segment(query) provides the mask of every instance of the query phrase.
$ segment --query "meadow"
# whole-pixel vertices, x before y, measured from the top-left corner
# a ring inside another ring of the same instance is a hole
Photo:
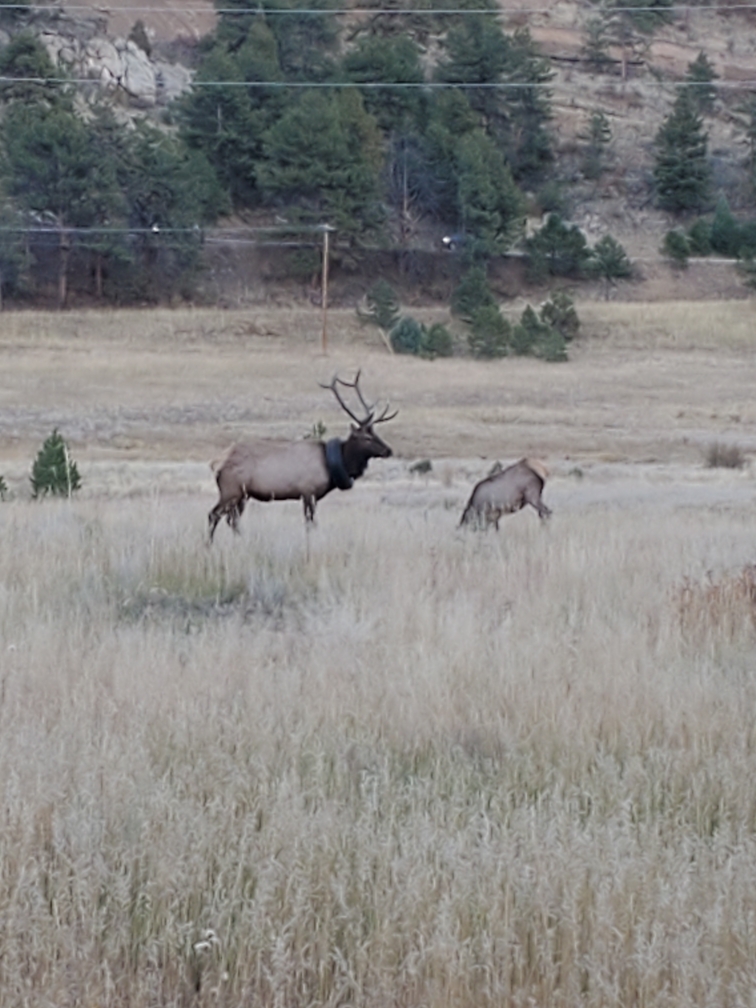
[[[578,304],[584,330],[567,363],[394,358],[349,312],[332,312],[328,357],[320,355],[320,316],[292,310],[3,315],[0,331],[0,468],[10,492],[0,509],[0,1000],[1,1008],[201,1006],[462,1008],[751,1005],[756,987],[756,522],[756,482],[749,460],[756,447],[756,336],[749,302],[645,305]],[[208,461],[243,434],[303,437],[322,423],[330,436],[346,432],[346,418],[318,382],[359,369],[366,394],[400,410],[382,432],[396,450],[346,493],[335,492],[319,504],[316,528],[306,534],[297,502],[249,506],[237,537],[220,525],[212,549],[206,544],[206,515],[216,498]],[[555,515],[543,526],[532,511],[505,518],[498,535],[456,529],[471,485],[492,466],[526,454],[541,456],[553,472],[543,496]],[[54,425],[67,437],[84,485],[72,500],[29,501],[30,460]],[[715,442],[742,450],[743,468],[707,468],[707,451]],[[425,475],[409,470],[421,458],[433,463]]]

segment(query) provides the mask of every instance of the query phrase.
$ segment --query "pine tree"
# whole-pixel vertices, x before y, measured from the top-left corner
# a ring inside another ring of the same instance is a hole
[[[657,148],[654,175],[659,203],[662,208],[676,213],[701,210],[709,199],[711,169],[708,160],[708,140],[694,97],[685,90],[680,90],[672,111],[657,133],[655,143]]]
[[[521,233],[525,212],[524,198],[515,183],[502,153],[482,130],[474,130],[459,141],[456,158],[459,216],[463,231],[473,237],[478,251],[487,255],[505,253]]]
[[[267,198],[282,199],[294,207],[302,222],[319,223],[325,219],[351,240],[362,240],[376,231],[382,221],[382,208],[379,196],[380,171],[383,163],[382,137],[374,118],[365,111],[361,95],[354,89],[334,89],[334,91],[308,90],[300,93],[280,118],[266,133],[264,139],[265,160],[259,166],[260,183]]]
[[[530,278],[536,282],[543,281],[548,276],[560,276],[578,278],[583,277],[588,270],[591,258],[591,253],[584,234],[577,225],[567,225],[557,213],[551,213],[543,227],[525,241],[525,249],[528,255],[528,273]]]
[[[702,50],[696,60],[689,64],[685,78],[688,83],[688,90],[694,100],[700,114],[706,114],[712,112],[717,89],[712,82],[719,78],[712,65]]]
[[[600,177],[604,169],[605,152],[612,138],[611,128],[607,117],[602,111],[598,110],[592,113],[589,122],[588,130],[584,137],[587,141],[582,166],[583,173],[587,179],[594,180]]]
[[[70,496],[82,486],[76,463],[70,458],[65,441],[56,427],[43,444],[33,464],[31,479],[33,499],[49,495]]]

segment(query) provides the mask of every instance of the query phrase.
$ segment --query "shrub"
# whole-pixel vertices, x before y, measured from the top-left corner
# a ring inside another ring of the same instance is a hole
[[[412,317],[406,316],[399,320],[391,330],[390,335],[391,344],[396,353],[415,354],[420,354],[426,336],[425,327]]]
[[[363,320],[375,324],[385,332],[390,332],[399,321],[399,304],[397,296],[394,290],[386,280],[380,278],[367,293],[366,298],[368,312],[363,314],[358,313]]]
[[[420,350],[421,355],[432,359],[436,357],[447,357],[453,355],[454,341],[452,334],[447,327],[440,323],[434,323],[424,332]]]
[[[515,354],[537,356],[549,361],[562,361],[567,359],[565,339],[553,326],[539,318],[533,308],[528,305],[525,309],[518,324],[514,328],[512,335],[512,347]]]
[[[288,258],[288,274],[294,279],[300,281],[309,281],[320,272],[321,265],[320,254],[318,251],[308,248],[301,248],[293,251]]]
[[[718,200],[710,231],[710,237],[711,249],[718,254],[729,257],[736,258],[740,250],[741,239],[738,223],[732,213],[726,199],[723,197]]]
[[[474,312],[471,322],[471,331],[468,336],[468,344],[473,356],[480,358],[496,358],[505,356],[509,351],[511,345],[512,331],[510,323],[502,316],[498,306],[491,304],[480,307]]]
[[[675,265],[681,268],[687,267],[691,249],[689,241],[686,235],[681,230],[671,230],[666,233],[663,241],[662,250],[664,255]]]
[[[563,291],[556,291],[551,294],[549,299],[541,306],[540,313],[541,321],[549,325],[560,333],[565,343],[570,341],[578,334],[580,323],[573,299],[569,294]]]
[[[37,498],[50,494],[58,496],[69,496],[81,487],[81,483],[76,463],[70,459],[66,443],[58,430],[54,429],[41,448],[33,464],[31,479],[33,497]]]
[[[591,255],[585,236],[577,225],[568,225],[555,213],[551,213],[543,227],[524,242],[528,260],[528,278],[534,282],[541,282],[549,276],[559,276],[581,278],[585,275],[589,267]]]
[[[707,256],[712,252],[711,237],[711,224],[703,218],[700,218],[693,223],[688,232],[688,238],[690,249],[690,254],[696,256]]]
[[[610,235],[606,235],[595,245],[591,252],[591,257],[588,267],[589,271],[610,282],[619,279],[626,279],[631,277],[633,273],[632,264],[622,245]]]
[[[451,309],[454,314],[466,321],[471,323],[475,312],[481,308],[495,306],[495,298],[488,284],[485,267],[480,266],[473,266],[467,272],[463,274],[451,297]]]
[[[745,457],[741,449],[736,445],[729,445],[718,442],[713,442],[706,448],[705,458],[707,467],[712,468],[718,467],[740,469],[744,467],[745,463]]]

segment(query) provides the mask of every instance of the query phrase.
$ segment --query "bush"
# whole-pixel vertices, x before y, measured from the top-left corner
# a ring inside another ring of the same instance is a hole
[[[523,312],[520,322],[515,326],[512,335],[512,347],[515,354],[536,356],[549,361],[563,361],[567,359],[566,346],[564,338],[553,326],[539,318],[533,308],[528,305]]]
[[[480,307],[474,312],[471,323],[471,331],[468,336],[468,343],[473,356],[488,359],[502,357],[508,353],[511,345],[512,331],[510,323],[502,316],[498,306],[492,304]]]
[[[690,254],[696,256],[707,256],[712,252],[711,237],[711,224],[702,218],[698,218],[690,228],[688,232],[688,238],[690,250]]]
[[[551,213],[544,225],[524,243],[528,259],[528,278],[534,282],[542,282],[549,276],[559,276],[577,278],[583,278],[590,267],[591,255],[585,236],[577,225],[568,225],[555,213]]]
[[[736,445],[729,445],[718,442],[713,442],[708,446],[705,456],[706,466],[710,468],[718,468],[716,467],[739,469],[743,468],[745,464],[745,457],[741,449]]]
[[[631,262],[622,245],[610,235],[606,235],[595,245],[591,252],[591,257],[588,267],[589,271],[610,282],[619,279],[626,279],[632,277],[633,271]]]
[[[421,344],[420,353],[424,356],[432,359],[436,357],[447,357],[452,355],[454,346],[454,339],[447,327],[440,323],[434,323],[424,332]]]
[[[495,299],[488,284],[485,267],[475,266],[469,269],[461,278],[451,297],[451,312],[471,324],[475,312],[481,308],[495,306]]]
[[[37,498],[50,494],[58,496],[70,496],[81,487],[81,483],[76,464],[70,458],[66,443],[56,428],[42,446],[33,465],[31,479],[33,497]]]
[[[739,255],[741,240],[738,224],[731,211],[727,200],[722,196],[717,204],[710,231],[710,237],[711,249],[720,255],[735,258]]]
[[[541,307],[540,314],[541,321],[549,325],[559,333],[565,342],[569,342],[578,334],[580,323],[572,297],[564,291],[555,291]]]
[[[386,280],[380,279],[367,291],[366,299],[368,311],[362,314],[358,313],[363,320],[375,324],[385,332],[390,332],[399,321],[399,304],[397,296],[394,290]]]
[[[689,241],[686,235],[681,230],[671,230],[666,233],[663,242],[662,250],[664,255],[671,260],[674,265],[683,268],[687,267],[691,249]]]
[[[405,316],[391,329],[390,336],[391,345],[396,353],[417,354],[421,352],[426,335],[424,326],[411,317]]]

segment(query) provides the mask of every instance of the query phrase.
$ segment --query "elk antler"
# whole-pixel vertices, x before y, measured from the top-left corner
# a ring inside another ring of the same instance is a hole
[[[354,381],[350,382],[337,376],[334,377],[328,386],[321,383],[321,387],[331,390],[339,403],[345,411],[358,425],[363,427],[392,419],[397,415],[398,410],[388,415],[389,403],[384,409],[380,417],[374,419],[376,405],[371,405],[366,402],[359,386],[361,370],[357,370]],[[355,390],[361,404],[365,411],[365,417],[361,420],[346,404],[339,393],[337,386],[339,384]]]
[[[387,403],[387,404],[382,413],[379,417],[373,420],[372,423],[375,424],[393,419],[398,415],[398,409],[388,415],[388,411],[391,405]]]
[[[319,383],[323,388],[330,389],[333,393],[336,399],[345,412],[360,426],[365,426],[372,421],[372,410],[365,401],[360,392],[358,386],[360,371],[358,371],[354,382],[349,382],[340,378],[336,374],[329,385]],[[337,384],[339,384],[356,389],[361,402],[366,411],[366,417],[361,419],[349,408],[342,398],[338,390]]]

